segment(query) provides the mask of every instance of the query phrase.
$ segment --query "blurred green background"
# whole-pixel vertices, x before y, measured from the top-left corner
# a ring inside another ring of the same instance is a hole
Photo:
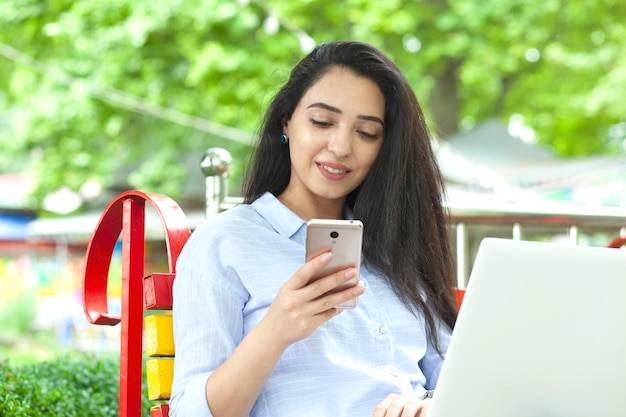
[[[3,0],[0,5],[0,171],[31,169],[36,173],[36,201],[63,186],[78,192],[91,178],[106,187],[113,182],[113,174],[129,164],[141,162],[130,178],[132,187],[162,192],[176,198],[186,172],[179,158],[183,154],[221,145],[235,156],[234,179],[242,173],[247,147],[241,143],[254,134],[264,108],[293,65],[316,44],[329,40],[354,39],[369,42],[385,51],[405,72],[423,105],[434,133],[443,138],[473,127],[480,121],[495,117],[507,123],[512,115],[519,115],[536,133],[536,140],[565,155],[624,152],[626,102],[626,3],[618,0],[567,1],[563,0],[347,0],[335,2],[316,0]]]
[[[349,0],[334,2],[318,0],[2,0],[0,10],[0,176],[20,175],[1,184],[0,213],[11,215],[51,216],[44,203],[54,192],[80,196],[82,200],[65,211],[76,213],[86,210],[103,189],[115,191],[120,182],[134,188],[166,194],[176,199],[184,198],[184,186],[205,149],[219,145],[232,153],[231,194],[236,194],[254,133],[267,104],[299,58],[323,41],[350,39],[368,42],[380,48],[395,60],[409,79],[425,111],[433,134],[445,143],[446,139],[470,130],[487,120],[497,119],[505,126],[515,121],[530,142],[552,148],[562,158],[596,155],[623,155],[626,136],[626,2],[618,0],[592,0],[581,2],[562,0]],[[75,326],[82,314],[79,289],[86,242],[52,245],[11,237],[0,243],[0,356],[27,362],[83,350],[105,349],[116,334]],[[81,348],[76,341],[81,331],[93,342]],[[162,250],[154,248],[153,264],[163,263]],[[47,312],[56,312],[60,320],[46,322]],[[119,286],[111,284],[111,295],[119,295]]]

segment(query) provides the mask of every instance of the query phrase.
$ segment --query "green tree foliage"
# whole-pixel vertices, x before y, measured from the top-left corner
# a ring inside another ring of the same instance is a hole
[[[139,160],[145,161],[133,178],[135,187],[176,195],[185,172],[177,163],[181,155],[215,146],[227,148],[236,158],[235,172],[241,172],[249,146],[245,144],[253,134],[264,108],[278,86],[284,82],[292,65],[316,43],[339,39],[356,39],[370,42],[387,52],[407,75],[425,109],[434,133],[443,138],[494,116],[505,121],[517,113],[536,131],[539,140],[566,156],[621,151],[626,134],[626,24],[626,3],[618,0],[567,1],[563,0],[386,0],[345,0],[341,2],[318,0],[5,0],[0,3],[0,123],[1,169],[14,169],[32,160],[39,174],[39,196],[65,185],[77,191],[88,179],[97,178],[106,185],[120,167]]]

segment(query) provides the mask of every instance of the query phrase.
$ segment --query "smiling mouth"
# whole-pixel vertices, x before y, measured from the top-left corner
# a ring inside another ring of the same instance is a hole
[[[347,172],[346,170],[342,170],[329,167],[323,167],[324,169],[330,173],[335,174],[341,174]]]
[[[346,169],[341,169],[332,167],[325,165],[320,164],[320,167],[331,174],[335,175],[342,174],[349,172],[351,171]]]

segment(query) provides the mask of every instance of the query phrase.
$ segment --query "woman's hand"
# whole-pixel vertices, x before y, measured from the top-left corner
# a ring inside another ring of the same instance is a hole
[[[328,252],[310,260],[297,270],[291,278],[283,284],[265,316],[260,322],[258,327],[262,328],[274,343],[279,343],[278,347],[283,349],[295,342],[307,337],[322,324],[343,311],[334,307],[334,306],[355,298],[364,293],[365,289],[362,284],[336,293],[326,294],[338,286],[356,277],[357,272],[355,268],[348,268],[311,282],[311,277],[332,259],[332,254]]]
[[[390,394],[377,406],[372,417],[427,417],[432,403],[432,398],[422,400],[416,398],[412,395],[408,394],[401,395],[397,394]]]

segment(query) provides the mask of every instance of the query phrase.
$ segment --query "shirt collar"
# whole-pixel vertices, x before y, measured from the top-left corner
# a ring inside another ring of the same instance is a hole
[[[276,231],[282,235],[290,238],[302,228],[306,222],[283,204],[270,192],[266,192],[251,204],[259,215],[265,219]],[[346,205],[343,210],[344,218],[351,220],[355,218],[351,210]]]
[[[305,221],[280,202],[273,194],[267,192],[253,202],[252,205],[259,215],[265,219],[279,234],[290,238],[303,227]]]

